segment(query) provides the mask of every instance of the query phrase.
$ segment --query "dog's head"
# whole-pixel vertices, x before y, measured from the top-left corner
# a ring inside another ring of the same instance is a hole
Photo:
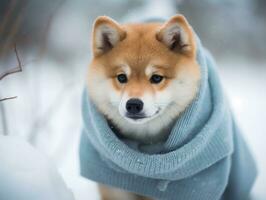
[[[96,19],[93,30],[93,58],[89,68],[88,81],[89,93],[93,101],[102,113],[115,123],[119,128],[127,130],[132,125],[137,128],[139,126],[145,126],[152,123],[156,126],[160,123],[162,128],[181,113],[190,103],[196,94],[200,77],[200,71],[196,59],[196,43],[192,29],[186,20],[182,15],[176,15],[164,24],[157,23],[137,24],[129,24],[121,25],[108,17],[103,16]]]

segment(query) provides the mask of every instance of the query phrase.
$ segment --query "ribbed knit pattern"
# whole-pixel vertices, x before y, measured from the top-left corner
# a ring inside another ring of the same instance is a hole
[[[251,155],[236,125],[222,90],[216,70],[216,66],[210,55],[201,45],[198,39],[197,60],[200,66],[201,72],[201,81],[199,91],[196,98],[191,104],[180,116],[177,120],[167,140],[157,148],[156,153],[147,153],[137,148],[132,148],[127,141],[124,141],[116,136],[104,117],[97,109],[90,100],[88,92],[85,90],[83,97],[82,109],[83,115],[84,128],[81,139],[80,150],[81,174],[86,177],[94,181],[120,188],[156,199],[165,200],[217,200],[221,199],[232,200],[243,200],[247,198],[256,176],[256,168]],[[152,146],[144,146],[143,148],[147,150],[152,149]]]

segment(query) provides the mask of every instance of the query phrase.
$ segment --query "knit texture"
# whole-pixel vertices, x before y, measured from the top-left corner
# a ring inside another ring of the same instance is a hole
[[[178,118],[167,140],[154,148],[154,145],[132,145],[133,143],[117,137],[103,115],[96,108],[90,100],[88,92],[85,90],[83,97],[82,108],[84,128],[81,139],[80,148],[80,153],[81,175],[94,181],[160,200],[217,200],[221,199],[232,200],[244,200],[248,197],[256,176],[256,169],[254,161],[246,145],[234,120],[227,102],[222,90],[216,70],[216,65],[211,56],[202,46],[198,39],[197,60],[200,66],[201,74],[201,79],[199,91],[196,97],[190,105]]]

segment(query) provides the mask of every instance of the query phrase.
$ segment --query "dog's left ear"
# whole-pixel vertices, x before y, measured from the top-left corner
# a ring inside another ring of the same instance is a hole
[[[196,43],[194,35],[192,28],[189,24],[186,19],[183,15],[175,15],[162,25],[162,26],[159,30],[156,35],[157,40],[164,43],[169,49],[169,50],[186,55],[194,57],[196,56]]]
[[[116,45],[126,37],[126,33],[120,25],[114,20],[106,16],[100,16],[95,20],[93,30],[93,50],[94,56],[98,56],[106,53],[116,46]]]

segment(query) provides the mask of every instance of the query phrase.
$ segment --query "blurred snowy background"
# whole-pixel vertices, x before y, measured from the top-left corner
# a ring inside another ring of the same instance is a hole
[[[6,77],[0,81],[0,99],[7,97],[18,96],[16,99],[0,102],[0,135],[18,136],[28,141],[35,147],[50,158],[55,164],[67,185],[73,192],[76,200],[99,199],[95,184],[79,176],[78,146],[81,126],[80,107],[80,97],[84,85],[86,69],[90,59],[90,33],[93,21],[98,15],[108,15],[121,22],[132,21],[145,17],[156,16],[166,18],[178,12],[184,14],[192,25],[204,44],[214,55],[217,60],[225,89],[228,95],[238,121],[253,152],[258,163],[259,175],[252,193],[254,200],[262,200],[266,199],[265,185],[266,181],[266,130],[264,126],[266,119],[266,94],[265,90],[266,82],[266,0],[204,0],[200,1],[192,0],[80,0],[73,1],[67,0],[0,0],[0,74],[17,66],[17,60],[14,51],[14,44],[16,44],[23,71]]]

